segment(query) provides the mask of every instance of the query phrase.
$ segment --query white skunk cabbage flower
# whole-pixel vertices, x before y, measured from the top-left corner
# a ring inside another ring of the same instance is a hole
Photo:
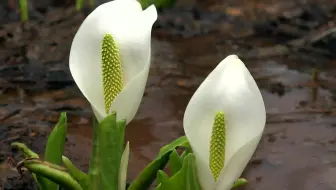
[[[82,23],[73,40],[70,52],[69,65],[71,73],[77,85],[91,105],[96,118],[100,121],[115,110],[117,113],[117,119],[126,119],[127,125],[134,117],[142,99],[149,72],[151,53],[151,35],[152,27],[157,18],[157,12],[155,6],[151,6],[143,11],[140,4],[137,0],[115,0],[103,4],[96,8]]]
[[[222,61],[209,75],[199,87],[192,97],[186,109],[183,122],[185,133],[189,141],[195,155],[198,178],[203,190],[230,190],[233,186],[235,181],[239,178],[252,156],[261,138],[265,126],[266,118],[265,108],[262,96],[256,83],[252,76],[242,61],[235,55],[230,55]]]

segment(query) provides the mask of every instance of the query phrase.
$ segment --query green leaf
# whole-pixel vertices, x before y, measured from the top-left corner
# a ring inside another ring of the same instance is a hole
[[[62,155],[64,151],[64,146],[66,138],[67,126],[67,120],[66,113],[61,113],[58,123],[56,125],[53,130],[48,137],[47,143],[46,146],[44,160],[51,163],[55,164],[59,164],[58,165],[62,163]]]
[[[128,189],[129,190],[147,190],[156,178],[157,173],[158,171],[163,169],[166,165],[169,160],[170,153],[178,147],[184,147],[191,150],[188,139],[184,136],[177,139],[161,148],[159,153],[157,157],[149,164],[145,167],[145,168],[137,177],[132,183]]]
[[[167,180],[159,180],[162,182],[157,186],[156,190],[173,190],[171,189],[178,190],[201,190],[201,187],[198,181],[194,154],[190,153],[184,158],[183,163],[183,165],[180,171],[179,171],[173,176]],[[158,178],[162,178],[162,175],[161,177]]]
[[[125,190],[126,188],[126,184],[127,172],[129,157],[130,150],[129,146],[129,142],[128,141],[125,147],[124,151],[122,155],[120,166],[119,175],[119,190]]]
[[[197,174],[196,167],[195,158],[193,154],[190,154],[186,156],[184,160],[184,165],[187,165],[185,170],[186,170],[185,181],[186,187],[187,185],[186,190],[202,190],[202,189],[199,183]]]
[[[171,175],[175,175],[182,167],[182,160],[176,150],[172,150],[174,151],[170,154],[169,163],[170,167]]]
[[[25,145],[25,144],[17,142],[15,142],[11,144],[12,147],[18,149],[21,153],[22,154],[23,154],[25,158],[39,158],[38,154],[34,152]]]
[[[188,140],[186,136],[183,136],[179,138],[168,144],[161,148],[158,156],[160,157],[162,155],[166,154],[166,153],[171,151],[177,148],[178,147],[183,147],[188,149],[191,150],[191,148]]]
[[[249,182],[247,180],[243,178],[239,178],[238,181],[237,179],[233,186],[233,188],[235,188],[246,184]]]
[[[96,117],[94,115],[93,118],[93,129],[92,146],[92,150],[90,159],[89,170],[89,189],[91,190],[91,189],[95,190],[96,189],[100,189],[100,175],[98,166],[99,162],[99,157],[98,152],[99,142],[98,138],[99,128],[99,123]]]
[[[69,173],[81,186],[84,190],[88,190],[89,186],[89,176],[85,173],[78,169],[67,157],[63,156],[62,155],[62,160],[64,165],[67,169]]]
[[[62,157],[64,150],[64,146],[66,138],[67,126],[67,120],[66,113],[62,112],[60,116],[59,120],[55,127],[48,137],[47,143],[46,146],[44,160],[53,164],[61,165],[62,161]],[[58,190],[58,185],[53,182],[49,181],[47,182],[48,186],[47,190]]]
[[[160,170],[157,172],[157,180],[158,184],[162,183],[166,183],[169,179],[169,177],[164,171]]]
[[[183,152],[180,156],[181,161],[183,162],[184,159],[189,153],[193,153],[189,151],[183,151]]]
[[[18,169],[19,171],[23,167],[27,168],[30,172],[37,174],[37,176],[43,176],[44,178],[54,182],[55,184],[59,184],[62,187],[68,190],[82,190],[82,188],[79,183],[68,174],[65,169],[57,165],[50,163],[42,161],[36,158],[32,158],[30,159],[26,159],[18,164]],[[42,190],[50,190],[47,188],[43,187],[41,188],[46,188]]]
[[[99,159],[99,164],[98,164],[100,175],[100,184],[102,190],[118,190],[119,172],[122,154],[123,152],[124,136],[126,124],[126,121],[121,121],[117,123],[116,120],[116,114],[115,112],[108,116],[104,120],[100,122],[98,135],[99,135],[98,141],[99,141],[98,153]]]
[[[131,184],[128,189],[129,190],[147,190],[156,178],[157,173],[158,171],[163,169],[167,163],[169,159],[169,154],[170,156],[171,151],[169,152],[165,152],[167,153],[160,156],[155,159],[149,164],[144,168],[144,169]]]

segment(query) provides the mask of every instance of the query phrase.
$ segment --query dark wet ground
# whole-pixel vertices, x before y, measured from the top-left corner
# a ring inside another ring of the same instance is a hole
[[[254,157],[243,175],[250,183],[242,189],[251,190],[329,190],[336,189],[336,77],[335,38],[311,42],[314,37],[336,25],[335,5],[332,0],[309,6],[297,5],[291,1],[226,1],[220,4],[213,1],[195,2],[190,0],[181,2],[177,8],[163,12],[154,27],[152,44],[153,52],[153,61],[145,95],[137,115],[127,128],[127,138],[131,144],[131,154],[128,179],[132,180],[150,160],[154,158],[160,147],[183,134],[182,121],[184,111],[190,97],[211,70],[228,54],[239,53],[261,88],[267,111],[267,123],[263,138]],[[17,159],[19,155],[8,146],[13,141],[24,142],[35,151],[39,153],[43,152],[46,136],[56,122],[61,111],[67,111],[69,120],[69,130],[66,153],[80,168],[87,170],[89,161],[91,130],[91,111],[88,104],[73,82],[68,67],[68,56],[72,38],[84,16],[75,12],[71,9],[56,8],[41,17],[23,25],[7,19],[10,18],[15,20],[15,16],[0,18],[0,106],[0,161],[5,161],[10,155]],[[12,185],[17,173],[4,165],[0,169],[0,177],[6,190]],[[312,79],[312,68],[319,69],[318,81]],[[24,188],[30,179],[24,179],[16,189]],[[274,22],[278,15],[287,15],[291,23],[283,17]],[[310,36],[306,45],[299,40],[306,36]],[[283,47],[278,44],[288,44]]]

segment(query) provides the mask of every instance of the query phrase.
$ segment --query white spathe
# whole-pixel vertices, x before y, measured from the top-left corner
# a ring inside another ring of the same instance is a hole
[[[199,87],[192,97],[186,109],[183,122],[185,133],[195,154],[198,177],[201,185],[204,190],[230,190],[235,182],[240,176],[253,154],[260,140],[265,126],[266,118],[265,106],[259,89],[254,79],[242,61],[235,55],[230,55],[220,62],[218,66],[213,70]],[[215,114],[220,111],[224,112],[226,128],[226,141],[225,164],[216,183],[213,177],[209,166],[210,146],[210,142]]]
[[[104,106],[102,76],[101,45],[105,34],[111,34],[113,37],[120,52],[123,75],[123,88],[119,95],[114,99],[109,112],[117,111],[117,119],[126,119],[128,124],[134,117],[142,99],[149,72],[151,57],[151,35],[152,27],[157,18],[157,12],[155,6],[151,6],[143,11],[140,4],[137,0],[115,0],[103,4],[96,8],[83,22],[76,34],[73,40],[70,52],[69,65],[71,73],[77,85],[86,98],[90,103],[99,122],[107,116]]]

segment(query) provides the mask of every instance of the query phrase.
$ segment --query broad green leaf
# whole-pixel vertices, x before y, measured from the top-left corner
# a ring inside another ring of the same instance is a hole
[[[200,185],[198,180],[196,167],[195,158],[193,154],[190,154],[185,157],[184,162],[183,164],[188,165],[184,167],[188,168],[184,170],[186,170],[185,181],[186,187],[187,185],[186,190],[202,190],[201,186]]]
[[[156,190],[173,190],[171,189],[178,190],[201,190],[201,187],[198,181],[194,155],[190,153],[184,158],[183,163],[183,165],[180,171],[179,171],[168,180],[164,180],[160,179],[160,181],[162,182],[157,186]],[[162,178],[162,173],[160,177],[161,178]]]
[[[170,154],[169,163],[171,174],[172,176],[176,174],[182,167],[182,160],[176,150],[172,150],[174,151]]]
[[[62,155],[64,151],[64,146],[66,138],[67,126],[67,120],[66,113],[61,113],[58,123],[56,125],[53,130],[48,137],[47,144],[46,143],[45,155],[44,157],[45,161],[55,164],[59,164],[58,165],[62,163]]]
[[[67,170],[72,177],[79,183],[84,190],[88,190],[89,186],[89,176],[85,173],[78,169],[67,157],[63,156],[62,155],[62,160],[64,165],[67,169]]]
[[[159,156],[150,163],[144,169],[131,184],[128,189],[129,190],[147,190],[156,178],[157,173],[158,171],[163,169],[167,163],[169,159],[169,154],[170,156],[171,151],[169,152],[165,152],[167,153],[160,156]]]
[[[45,151],[44,160],[51,163],[59,165],[62,163],[62,157],[64,150],[64,146],[66,138],[67,126],[67,120],[66,113],[61,113],[61,114],[58,122],[48,137],[48,138]],[[50,181],[47,182],[48,186],[48,190],[58,190],[58,185]]]
[[[102,190],[118,190],[119,172],[122,154],[123,152],[124,136],[126,124],[126,121],[121,121],[117,123],[116,120],[116,114],[115,112],[108,116],[100,122],[99,127],[98,137],[99,145],[98,149],[99,163],[98,165],[100,174],[100,184]]]
[[[93,116],[93,129],[92,146],[92,150],[90,159],[89,172],[89,189],[91,190],[91,189],[95,190],[96,189],[100,189],[100,175],[98,166],[99,162],[99,156],[98,152],[99,142],[98,138],[99,128],[99,123],[95,116]]]
[[[27,159],[23,161],[18,164],[18,168],[24,167],[26,168],[31,172],[37,174],[40,178],[40,176],[53,182],[56,184],[58,184],[65,189],[70,190],[82,190],[82,188],[79,183],[68,174],[65,169],[60,166],[50,163],[42,161],[36,158],[31,158],[33,159]],[[41,188],[46,188],[42,190],[50,190],[47,188],[43,187]]]
[[[137,177],[132,183],[128,189],[129,190],[147,190],[156,178],[157,173],[158,171],[163,169],[166,165],[169,160],[170,153],[178,147],[186,147],[186,148],[191,150],[190,147],[188,139],[184,136],[177,139],[161,148],[159,153],[157,157],[151,163],[147,165],[143,171]]]
[[[125,147],[124,151],[122,155],[120,166],[119,175],[119,190],[125,190],[126,188],[127,171],[128,167],[129,156],[130,150],[129,146],[129,142],[128,141]]]
[[[171,151],[177,148],[178,147],[183,147],[191,150],[191,148],[188,140],[186,136],[183,136],[179,138],[168,144],[161,148],[158,156],[160,157],[162,155],[166,154],[166,153]]]
[[[31,172],[36,176],[37,185],[39,189],[40,190],[48,190],[48,182],[49,180],[45,178],[41,175],[36,175],[38,174],[33,173],[31,169],[30,172]]]
[[[162,183],[166,183],[169,179],[169,177],[164,171],[160,170],[157,172],[157,182],[158,184]]]

